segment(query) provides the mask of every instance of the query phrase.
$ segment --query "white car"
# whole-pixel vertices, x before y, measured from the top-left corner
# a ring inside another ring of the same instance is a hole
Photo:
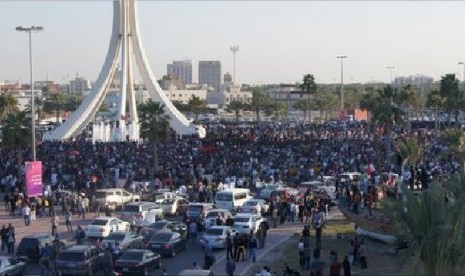
[[[93,220],[90,224],[86,226],[85,231],[85,235],[88,237],[107,237],[111,232],[118,231],[130,231],[130,223],[117,218],[107,217],[100,217]]]
[[[261,199],[250,199],[243,204],[239,210],[239,212],[252,213],[266,214],[269,210],[269,205],[265,200]]]
[[[211,226],[216,225],[216,221],[218,217],[218,215],[222,217],[223,218],[223,222],[224,224],[227,218],[229,217],[227,216],[231,216],[231,212],[230,214],[229,210],[223,209],[211,209],[213,210],[209,210],[206,214],[205,220],[209,220],[209,225]]]
[[[233,228],[236,232],[244,234],[250,234],[250,232],[256,233],[263,219],[259,214],[243,213],[238,213],[234,218],[234,224]]]
[[[172,198],[170,199],[166,199],[160,203],[159,203],[163,211],[164,216],[165,215],[176,215],[185,213],[190,203],[187,199],[181,198]]]
[[[112,245],[119,243],[121,250],[125,250],[129,248],[132,249],[137,249],[142,248],[142,241],[143,237],[131,232],[125,231],[113,231],[115,232],[110,233],[107,237],[102,240],[102,246],[105,248],[109,248],[111,244]]]
[[[201,244],[205,245],[205,244],[208,239],[209,244],[211,244],[212,248],[226,248],[226,239],[228,232],[231,236],[231,238],[233,238],[236,232],[231,227],[227,226],[212,226],[204,233],[200,239]]]

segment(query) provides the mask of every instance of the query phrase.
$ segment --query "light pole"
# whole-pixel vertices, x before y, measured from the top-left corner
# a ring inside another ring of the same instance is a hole
[[[465,85],[465,63],[463,62],[458,62],[458,64],[463,66],[463,71],[462,80]]]
[[[239,50],[239,46],[237,45],[233,46],[232,47],[231,45],[230,50],[233,54],[233,82],[236,82],[235,69],[235,63],[236,59],[235,58],[236,54]]]
[[[344,111],[344,92],[343,88],[344,84],[343,79],[343,60],[348,57],[345,55],[338,55],[337,58],[340,59],[341,63],[341,88],[340,92],[341,102],[341,111]]]
[[[32,31],[34,31],[38,32],[43,30],[44,28],[41,26],[36,26],[26,27],[18,26],[15,30],[22,32],[26,32],[28,33],[29,43],[29,58],[30,76],[31,98],[31,113],[32,117],[31,122],[32,128],[31,133],[32,131],[32,145],[33,161],[36,161],[36,144],[35,129],[36,131],[35,124],[35,101],[34,84],[34,80],[33,76],[34,76],[32,52]]]
[[[390,84],[391,84],[393,83],[392,74],[393,69],[395,69],[395,66],[386,66],[386,67],[389,71],[390,80]]]

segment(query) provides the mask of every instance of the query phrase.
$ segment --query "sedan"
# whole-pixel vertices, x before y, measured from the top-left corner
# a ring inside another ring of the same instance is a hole
[[[115,271],[120,275],[149,275],[149,272],[156,268],[161,268],[161,257],[160,255],[149,250],[139,249],[130,249],[123,254],[115,263]]]
[[[175,198],[171,199],[166,199],[160,203],[162,210],[163,208],[163,213],[166,215],[179,215],[183,214],[187,212],[187,209],[190,203],[187,199],[181,198]]]
[[[187,233],[187,225],[181,222],[164,220],[160,220],[146,227],[147,228],[149,228],[154,229],[158,231],[165,230],[170,230],[174,232],[180,233],[183,237],[186,237]]]
[[[226,239],[228,234],[230,234],[232,239],[236,232],[230,227],[228,226],[213,226],[208,229],[200,239],[200,241],[204,246],[207,240],[212,247],[213,248],[226,248]]]
[[[118,231],[129,231],[130,227],[130,224],[117,218],[107,217],[100,217],[93,220],[90,224],[86,226],[85,231],[85,235],[88,237],[101,237],[106,238],[111,232]]]
[[[13,276],[18,275],[23,275],[24,272],[26,267],[26,263],[12,257],[4,256],[0,256],[0,275],[11,275]]]
[[[251,199],[247,201],[240,207],[241,212],[247,212],[264,214],[268,213],[269,209],[269,205],[265,200],[261,199]]]
[[[116,245],[114,244],[119,243],[121,250],[131,249],[142,248],[142,243],[143,237],[133,233],[124,231],[116,231],[111,233],[106,237],[106,238],[102,240],[102,245],[107,248],[111,245]]]
[[[157,233],[152,236],[148,243],[148,249],[160,254],[163,256],[167,256],[174,257],[179,251],[187,249],[187,243],[186,239],[179,234],[180,233],[165,230]]]

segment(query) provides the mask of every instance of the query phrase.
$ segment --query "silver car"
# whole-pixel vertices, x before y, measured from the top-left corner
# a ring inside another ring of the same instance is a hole
[[[206,230],[205,232],[201,238],[200,237],[200,241],[204,246],[207,240],[208,240],[209,244],[214,248],[226,248],[226,240],[228,232],[231,236],[231,239],[236,233],[231,227],[227,226],[213,226]]]

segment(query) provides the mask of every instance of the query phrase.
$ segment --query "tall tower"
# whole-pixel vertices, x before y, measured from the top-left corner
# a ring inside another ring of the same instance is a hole
[[[199,84],[207,84],[210,86],[214,87],[217,92],[221,89],[221,79],[222,75],[221,70],[221,65],[220,61],[199,61]]]
[[[198,134],[201,138],[205,137],[205,129],[194,124],[178,111],[159,86],[151,69],[141,41],[137,16],[137,8],[134,0],[114,0],[113,5],[113,26],[107,55],[97,80],[90,93],[82,102],[81,106],[61,125],[54,130],[44,134],[44,140],[67,140],[80,134],[95,116],[107,94],[115,74],[119,74],[120,85],[117,117],[111,119],[112,123],[110,127],[106,125],[94,126],[94,133],[101,133],[100,141],[120,141],[125,140],[127,136],[132,140],[139,140],[139,120],[135,98],[133,65],[136,64],[139,73],[151,99],[165,105],[165,112],[170,118],[170,127],[180,135],[189,135]]]

